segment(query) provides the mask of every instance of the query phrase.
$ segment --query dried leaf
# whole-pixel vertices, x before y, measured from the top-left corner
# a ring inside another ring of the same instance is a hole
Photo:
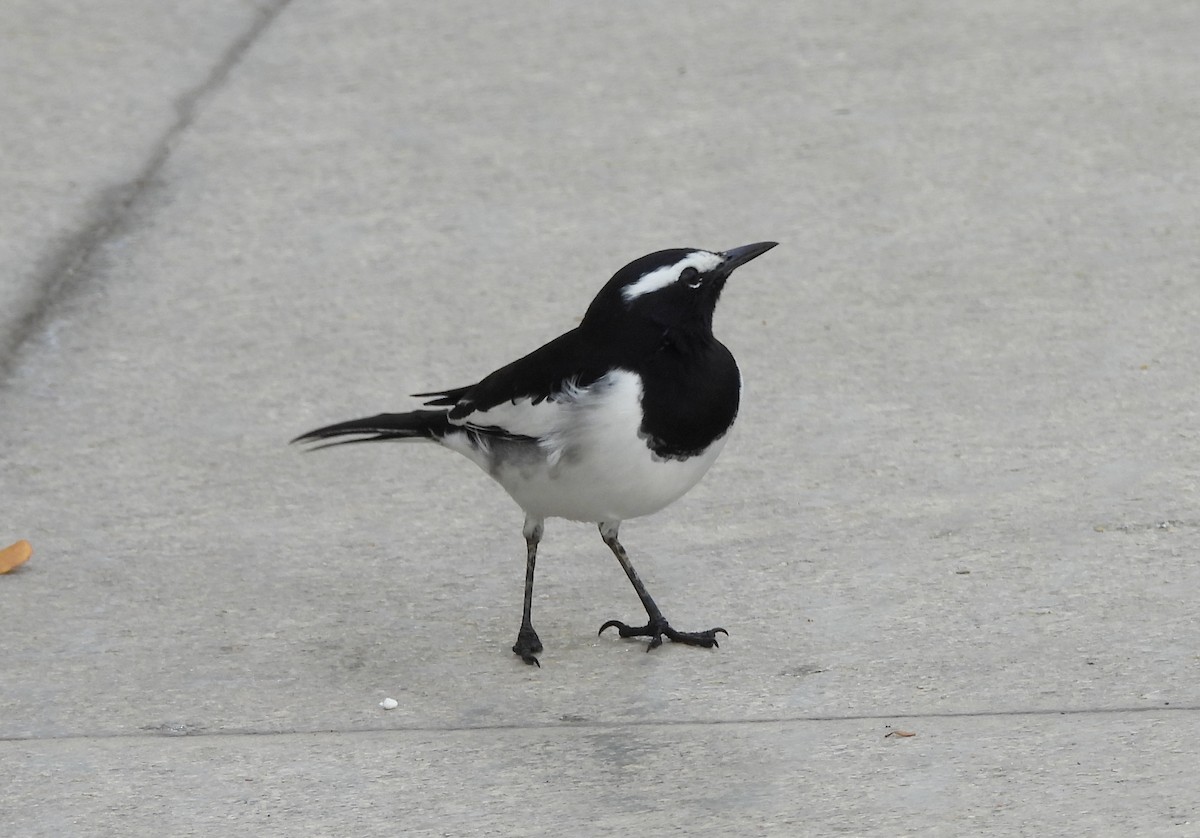
[[[0,551],[0,574],[7,573],[27,561],[32,553],[32,548],[28,540],[20,540]]]

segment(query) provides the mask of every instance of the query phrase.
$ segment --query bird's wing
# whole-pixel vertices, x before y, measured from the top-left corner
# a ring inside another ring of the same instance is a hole
[[[473,386],[416,395],[431,397],[429,405],[452,406],[448,416],[451,423],[490,435],[539,439],[552,435],[561,428],[567,405],[577,399],[581,392],[607,372],[595,359],[595,354],[577,330],[572,330],[525,356],[495,371]]]
[[[450,407],[455,405],[463,395],[476,385],[470,385],[442,391],[438,391],[412,394],[412,397],[428,399],[423,403],[427,406]]]

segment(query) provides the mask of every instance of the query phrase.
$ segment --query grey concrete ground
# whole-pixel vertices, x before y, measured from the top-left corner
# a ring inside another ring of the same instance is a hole
[[[27,537],[35,557],[0,584],[0,835],[1198,835],[1200,735],[1200,389],[1200,9],[1193,2],[746,4],[210,3],[8,3],[0,53],[0,326],[0,546]],[[435,447],[363,447],[303,456],[285,441],[317,424],[414,404],[405,393],[466,383],[573,324],[603,280],[630,258],[666,246],[729,247],[767,238],[783,244],[735,276],[718,313],[717,331],[740,359],[747,390],[738,429],[711,475],[674,508],[623,528],[627,548],[676,626],[729,628],[721,650],[657,649],[594,634],[604,619],[637,617],[637,600],[592,528],[551,521],[540,564],[534,619],[547,648],[539,671],[512,657],[524,570],[519,510],[469,463]]]

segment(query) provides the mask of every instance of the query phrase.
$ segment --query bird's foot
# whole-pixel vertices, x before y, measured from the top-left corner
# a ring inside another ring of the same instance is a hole
[[[599,635],[609,628],[616,628],[622,638],[649,637],[650,641],[647,652],[661,645],[665,637],[673,642],[708,648],[718,648],[717,633],[728,635],[727,631],[720,627],[698,632],[680,632],[672,628],[664,618],[651,618],[646,626],[633,627],[616,620],[610,620],[600,627]]]
[[[543,646],[536,632],[531,625],[523,625],[520,630],[517,641],[512,648],[512,651],[528,664],[540,667],[540,663],[535,655],[543,651]]]

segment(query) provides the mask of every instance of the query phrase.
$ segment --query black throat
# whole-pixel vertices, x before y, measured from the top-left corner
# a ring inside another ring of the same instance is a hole
[[[643,419],[640,431],[654,455],[663,459],[684,460],[701,453],[730,429],[737,415],[740,396],[740,373],[731,352],[711,334],[670,332],[664,335],[658,348],[631,369],[641,377],[643,384],[642,405]]]

